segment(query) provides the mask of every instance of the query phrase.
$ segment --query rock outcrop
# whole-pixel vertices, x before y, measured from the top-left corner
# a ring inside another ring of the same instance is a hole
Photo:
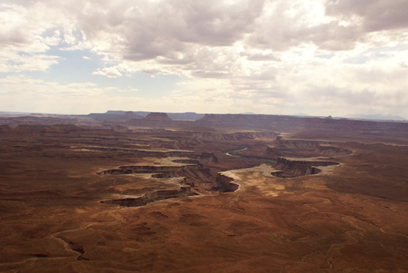
[[[175,160],[174,163],[181,163],[187,165],[161,166],[122,166],[118,168],[106,170],[96,174],[103,175],[113,175],[134,174],[143,173],[152,174],[152,177],[157,178],[165,178],[180,177],[184,177],[184,182],[185,184],[193,186],[197,184],[207,183],[212,184],[214,183],[214,178],[211,173],[210,169],[202,167],[204,166],[196,160],[193,159],[189,160]]]
[[[281,158],[283,157],[280,157],[277,162],[274,166],[275,169],[280,170],[270,173],[273,175],[279,177],[295,177],[320,173],[322,171],[317,167],[321,166],[338,165],[338,162],[309,160]]]
[[[215,191],[226,192],[233,192],[237,190],[239,186],[236,184],[231,182],[235,180],[234,179],[219,173],[216,178],[216,185],[211,189]]]

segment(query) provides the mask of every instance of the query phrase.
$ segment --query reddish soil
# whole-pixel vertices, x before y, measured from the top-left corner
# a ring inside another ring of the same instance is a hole
[[[242,130],[221,131],[220,126],[210,126],[215,116],[204,118],[203,130],[168,131],[163,123],[155,123],[152,130],[145,127],[147,121],[143,121],[143,128],[137,129],[135,124],[115,123],[110,126],[124,126],[126,132],[83,128],[69,125],[1,127],[0,135],[0,272],[232,272],[408,272],[408,169],[406,165],[408,150],[406,136],[380,132],[381,136],[361,134],[352,130],[338,134],[330,128],[318,134],[313,130],[296,132],[277,140],[275,132],[247,132],[247,123]],[[304,175],[300,170],[309,163],[297,167],[296,162],[318,162],[322,161],[337,162],[328,170],[312,175]],[[287,178],[272,176],[271,171],[280,165],[264,165],[280,159],[301,157],[287,169]],[[111,201],[144,197],[141,203],[117,202]],[[232,155],[226,152],[243,148],[247,149]],[[180,127],[199,128],[191,122]]]

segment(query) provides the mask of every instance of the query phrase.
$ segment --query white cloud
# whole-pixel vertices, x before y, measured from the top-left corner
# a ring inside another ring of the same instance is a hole
[[[66,42],[67,37],[66,32],[67,29],[73,29],[73,25],[69,18],[65,17],[62,11],[53,9],[43,2],[37,0],[31,4],[26,5],[8,4],[4,4],[0,3],[0,36],[0,72],[14,72],[44,70],[48,69],[50,66],[58,62],[58,57],[46,54],[50,47]]]
[[[0,4],[0,72],[23,72],[49,69],[59,61],[58,57],[49,55],[49,49],[53,46],[69,50],[87,49],[101,57],[102,65],[92,74],[113,78],[128,76],[134,73],[159,74],[175,74],[189,79],[184,85],[180,85],[170,96],[171,100],[191,108],[223,112],[243,112],[292,113],[307,112],[317,114],[330,111],[334,115],[363,108],[367,111],[395,111],[408,117],[408,113],[401,105],[408,102],[404,92],[408,82],[405,78],[408,55],[408,2],[403,0],[388,1],[384,0],[339,1],[331,0],[216,0],[204,1],[164,0],[93,0],[53,1],[49,0],[27,1],[20,0],[10,4]],[[73,90],[66,86],[42,83],[43,92],[53,93],[52,88],[74,94]],[[96,87],[87,86],[79,88],[83,92],[97,92]],[[172,105],[161,102],[156,104],[170,109]]]
[[[4,111],[21,111],[32,112],[55,113],[64,113],[85,114],[91,112],[104,112],[107,108],[112,109],[127,109],[131,110],[142,106],[146,103],[145,99],[139,97],[139,91],[133,88],[123,89],[114,86],[100,87],[93,83],[82,83],[60,84],[56,82],[49,82],[35,79],[25,76],[9,76],[4,78],[0,79],[0,108]],[[150,106],[154,105],[151,102]]]
[[[107,67],[109,68],[105,68],[99,69],[92,74],[97,75],[99,75],[106,76],[110,78],[114,78],[121,77],[122,75],[116,67]]]

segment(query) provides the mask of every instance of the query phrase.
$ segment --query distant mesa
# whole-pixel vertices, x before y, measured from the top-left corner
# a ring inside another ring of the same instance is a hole
[[[128,120],[137,119],[141,119],[144,117],[136,114],[132,111],[127,111],[125,112],[120,116],[120,120]]]
[[[135,118],[136,117],[135,113],[131,111],[128,111],[124,113],[123,116],[130,118]]]
[[[111,110],[105,113],[92,113],[87,116],[89,116],[97,120],[104,121],[126,121],[134,119],[141,119],[144,117],[140,115],[139,115],[132,111],[111,111]]]
[[[218,121],[220,116],[221,115],[213,114],[205,114],[203,118],[202,116],[201,120],[200,118],[199,121]]]
[[[174,121],[165,113],[151,113],[149,114],[143,118],[143,120],[156,121]]]
[[[152,112],[138,111],[124,111],[110,110],[105,113],[92,113],[88,115],[91,117],[100,120],[104,120],[119,121],[135,119],[142,119]],[[175,120],[186,120],[194,121],[204,117],[204,114],[198,114],[194,112],[187,112],[183,113],[167,113],[170,119]]]

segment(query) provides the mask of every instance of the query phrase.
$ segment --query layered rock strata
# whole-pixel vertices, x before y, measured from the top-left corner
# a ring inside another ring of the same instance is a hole
[[[232,178],[219,173],[216,178],[216,185],[211,189],[215,191],[226,192],[233,192],[237,190],[239,186],[240,185],[238,185],[234,183],[230,183],[235,180]]]
[[[278,157],[286,155],[296,154],[298,156],[312,157],[317,156],[343,156],[348,155],[352,153],[350,150],[333,146],[337,144],[334,142],[313,141],[305,140],[283,140],[279,135],[275,141],[274,145],[267,148],[265,155],[268,156],[274,156]]]
[[[323,166],[338,165],[338,162],[326,161],[322,161],[303,159],[292,159],[284,158],[280,157],[274,167],[277,171],[272,172],[271,174],[278,177],[295,177],[307,175],[317,174],[322,171],[316,167]]]

